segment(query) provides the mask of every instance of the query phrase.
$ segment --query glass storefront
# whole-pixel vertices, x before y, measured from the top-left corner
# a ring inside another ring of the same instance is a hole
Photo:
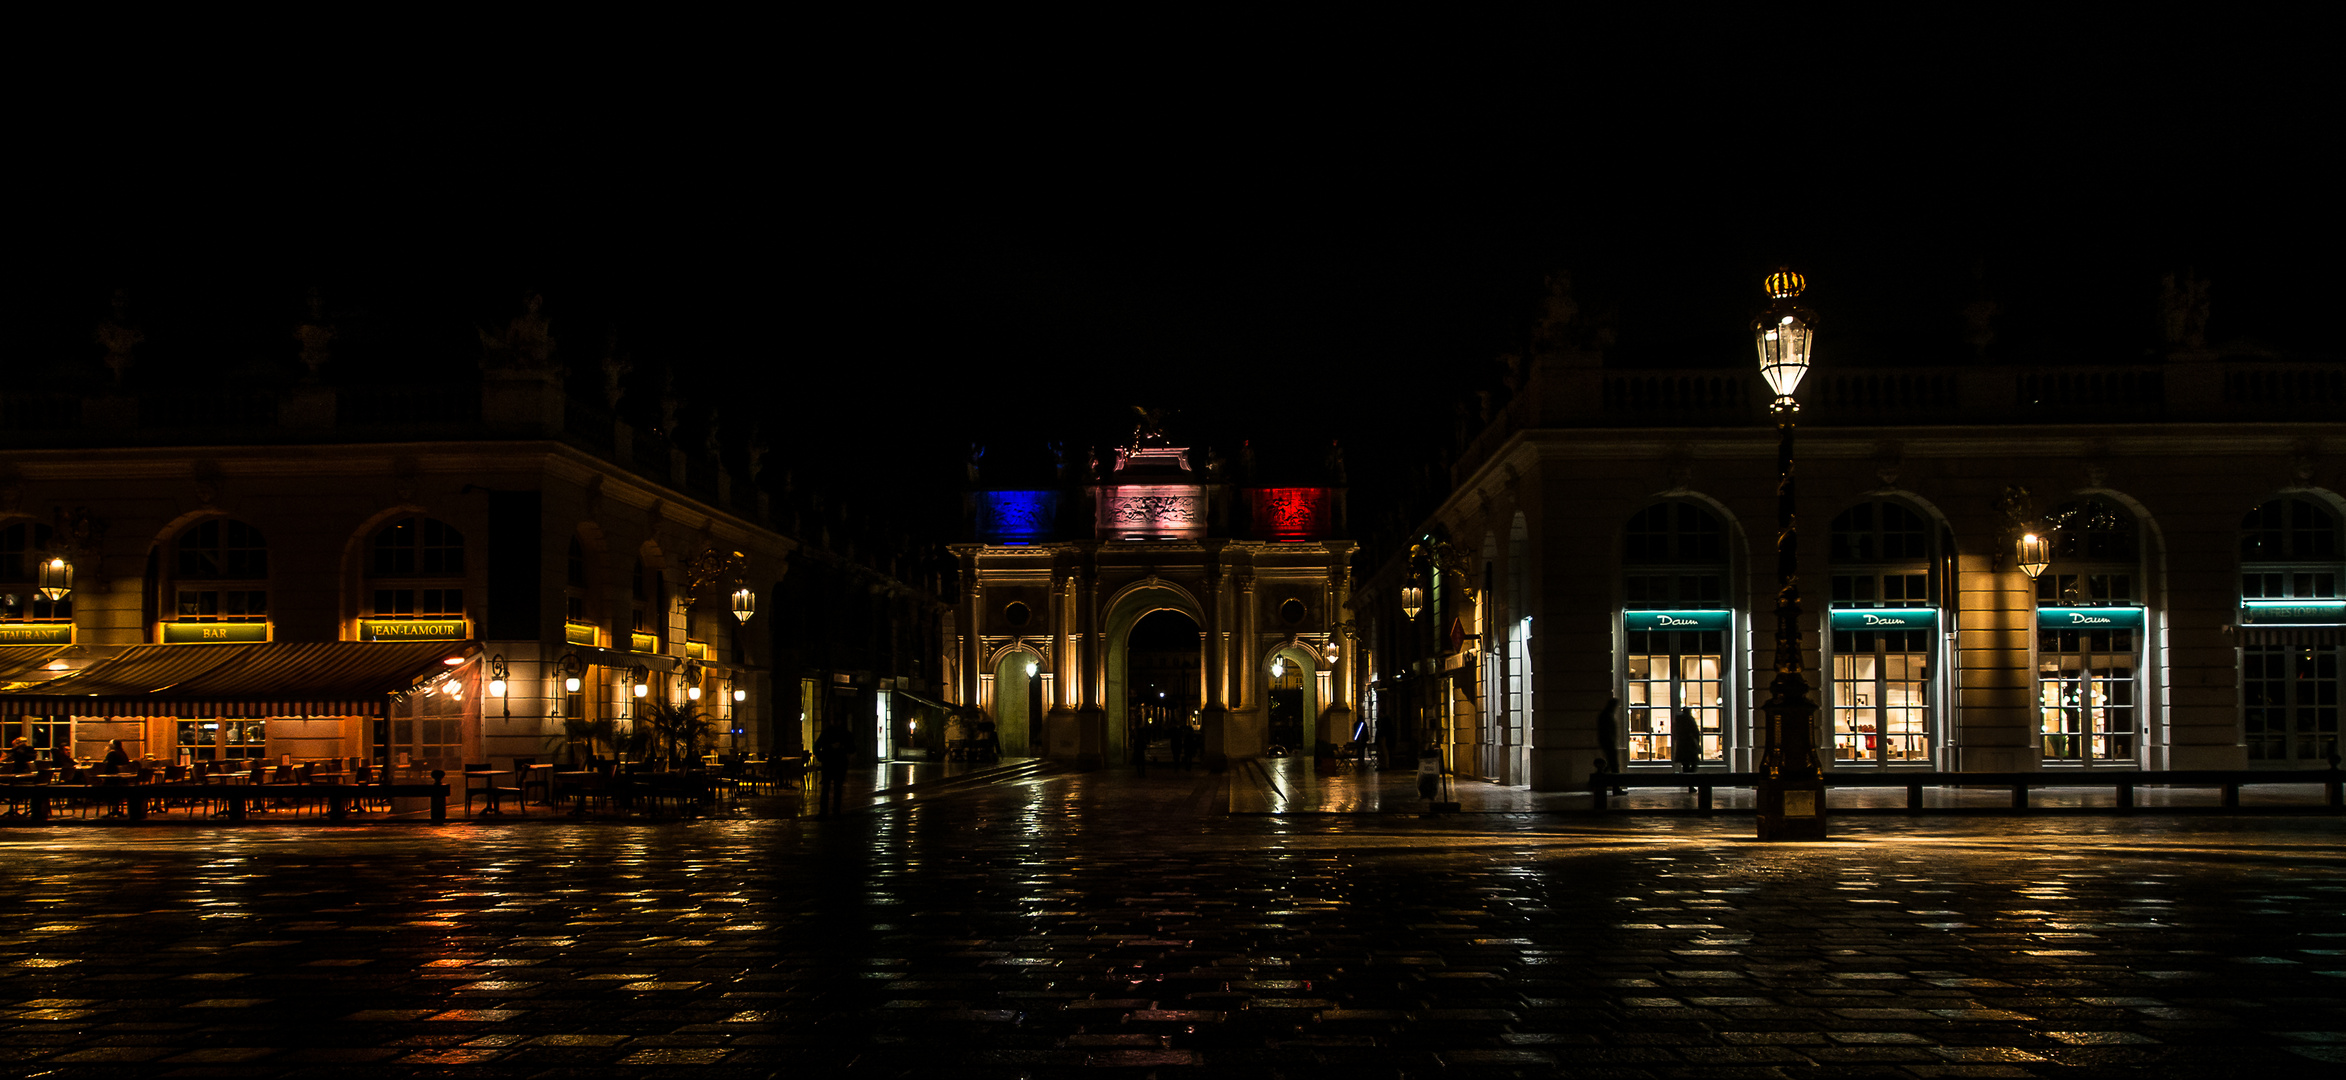
[[[2037,687],[2042,757],[2047,764],[2136,764],[2140,726],[2139,651],[2145,616],[2140,607],[2045,607],[2038,610]]]
[[[1624,613],[1626,674],[1623,701],[1623,725],[1629,763],[1669,763],[1675,760],[1671,720],[1681,711],[1691,713],[1701,734],[1701,760],[1707,764],[1725,761],[1727,646],[1733,613],[1722,610],[1687,610],[1683,611],[1637,611]]]
[[[1832,656],[1831,717],[1835,764],[1928,765],[1933,760],[1934,676],[1938,612],[1927,608],[1897,609],[1837,610],[1830,612]]]

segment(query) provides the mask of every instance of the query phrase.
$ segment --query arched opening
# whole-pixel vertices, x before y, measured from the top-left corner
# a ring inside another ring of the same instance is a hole
[[[1024,649],[1009,649],[1001,655],[995,667],[993,716],[1000,755],[1017,757],[1030,756],[1039,741],[1043,704],[1041,658],[1037,653]]]
[[[1112,686],[1109,739],[1111,761],[1131,761],[1135,744],[1161,761],[1173,759],[1176,738],[1187,739],[1203,705],[1202,656],[1199,625],[1189,615],[1169,607],[1148,612],[1134,623],[1125,645],[1121,694]],[[1121,704],[1123,717],[1114,715]]]
[[[1289,644],[1278,649],[1264,668],[1267,685],[1265,697],[1267,711],[1266,754],[1273,756],[1303,753],[1312,749],[1312,744],[1306,741],[1314,730],[1320,709],[1317,673],[1319,665],[1307,648]]]
[[[1706,506],[1690,501],[1671,501],[1653,505],[1631,516],[1623,536],[1622,622],[1623,626],[1622,701],[1628,760],[1633,767],[1677,761],[1724,764],[1730,749],[1730,705],[1727,689],[1735,681],[1731,651],[1735,615],[1727,601],[1730,564],[1726,522]],[[1701,738],[1692,746],[1677,746],[1673,718],[1689,713]]]
[[[1828,701],[1836,766],[1926,765],[1933,760],[1940,709],[1934,674],[1940,667],[1941,528],[1902,501],[1878,497],[1852,505],[1833,518],[1828,531],[1830,582]]]
[[[2329,760],[2339,747],[2341,666],[2346,660],[2346,591],[2346,527],[2335,507],[2311,494],[2292,494],[2266,500],[2242,518],[2240,535],[2242,735],[2251,765],[2292,764],[2308,768]]]

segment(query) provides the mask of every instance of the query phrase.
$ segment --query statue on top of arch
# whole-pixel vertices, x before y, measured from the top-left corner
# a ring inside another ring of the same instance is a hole
[[[550,322],[542,312],[543,295],[533,291],[526,296],[524,310],[512,318],[501,332],[478,331],[483,350],[481,362],[483,369],[548,372],[558,372],[560,368],[554,359],[557,345],[550,331]]]

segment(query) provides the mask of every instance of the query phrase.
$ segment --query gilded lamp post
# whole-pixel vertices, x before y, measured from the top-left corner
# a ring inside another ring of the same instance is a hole
[[[1775,395],[1772,410],[1778,428],[1777,563],[1776,638],[1771,696],[1762,707],[1766,720],[1757,787],[1758,840],[1823,840],[1826,836],[1826,803],[1814,729],[1815,706],[1803,673],[1798,574],[1794,447],[1795,422],[1799,406],[1793,395],[1810,365],[1816,316],[1794,302],[1805,285],[1801,275],[1781,268],[1764,282],[1772,303],[1752,324],[1761,372]]]

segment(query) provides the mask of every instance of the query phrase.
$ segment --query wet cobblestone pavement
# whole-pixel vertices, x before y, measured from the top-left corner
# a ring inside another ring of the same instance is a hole
[[[2346,1057],[2346,862],[2337,817],[1845,817],[1833,843],[1759,846],[1747,817],[1232,813],[1232,778],[1159,769],[1147,775],[1042,773],[892,797],[832,820],[790,816],[796,796],[747,801],[740,816],[696,822],[83,827],[1,833],[0,1061],[21,1076],[1248,1076],[2336,1076]]]

